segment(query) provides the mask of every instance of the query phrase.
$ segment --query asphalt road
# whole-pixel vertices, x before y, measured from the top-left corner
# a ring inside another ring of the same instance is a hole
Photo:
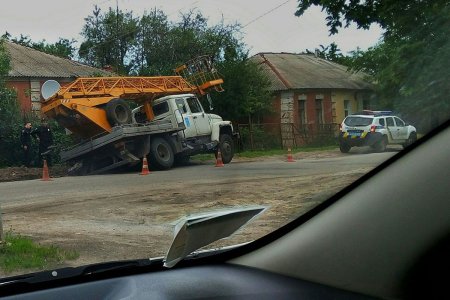
[[[387,159],[396,153],[396,151],[381,153],[355,153],[338,157],[318,159],[304,159],[291,163],[287,163],[281,158],[271,158],[263,161],[243,162],[237,161],[220,168],[216,168],[210,164],[193,163],[184,167],[179,167],[166,171],[153,172],[146,176],[141,176],[137,173],[98,175],[92,176],[55,178],[49,182],[35,180],[0,183],[0,203],[3,207],[25,202],[32,203],[57,199],[75,199],[85,197],[116,195],[125,195],[130,192],[149,191],[149,189],[170,183],[174,185],[180,184],[203,185],[227,184],[244,180],[282,177],[303,176],[336,173],[374,167]]]
[[[91,176],[55,178],[51,181],[32,180],[0,183],[0,203],[2,210],[4,227],[44,245],[55,245],[65,249],[75,250],[81,256],[73,261],[65,261],[63,266],[76,266],[105,261],[161,256],[165,254],[171,242],[175,223],[184,215],[242,206],[262,205],[268,208],[263,215],[230,238],[213,243],[209,247],[220,247],[254,240],[285,224],[314,207],[397,152],[371,153],[362,149],[352,149],[352,154],[342,154],[337,150],[294,154],[296,162],[288,163],[283,156],[258,158],[251,162],[239,158],[222,168],[215,168],[213,162],[193,162],[188,166],[175,168],[168,171],[153,172],[146,176],[139,176],[140,172]]]

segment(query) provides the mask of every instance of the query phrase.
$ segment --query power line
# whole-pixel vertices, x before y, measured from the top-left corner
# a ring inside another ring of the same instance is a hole
[[[260,19],[265,16],[276,10],[291,1],[292,0],[288,0],[271,9],[265,13],[257,17],[246,24],[241,27],[244,28]]]

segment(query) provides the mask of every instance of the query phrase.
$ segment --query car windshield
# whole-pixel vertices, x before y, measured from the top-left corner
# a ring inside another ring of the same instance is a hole
[[[260,207],[265,211],[230,237],[211,242],[202,249],[215,249],[254,241],[296,219],[403,150],[409,148],[449,118],[448,84],[450,55],[448,26],[450,13],[444,1],[361,1],[255,1],[134,0],[100,1],[28,1],[16,0],[3,5],[0,16],[0,277],[110,261],[160,257],[168,253],[179,220],[194,215]],[[375,118],[381,118],[369,129],[347,130],[346,126],[369,126]],[[207,241],[217,234],[216,230],[202,235]],[[163,97],[165,102],[154,105],[154,101]]]
[[[344,120],[344,124],[348,126],[367,126],[373,123],[373,118],[367,117],[348,117]]]

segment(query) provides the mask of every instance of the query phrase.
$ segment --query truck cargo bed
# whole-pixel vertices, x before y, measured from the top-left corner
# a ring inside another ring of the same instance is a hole
[[[185,126],[180,126],[174,127],[170,120],[159,120],[144,124],[130,124],[117,126],[113,127],[112,132],[103,134],[80,143],[67,150],[61,151],[61,160],[64,162],[76,159],[93,151],[103,147],[127,138],[146,135],[175,132],[185,129]]]

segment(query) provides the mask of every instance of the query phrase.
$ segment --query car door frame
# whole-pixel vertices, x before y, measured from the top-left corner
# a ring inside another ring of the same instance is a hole
[[[391,140],[397,140],[398,138],[397,133],[397,129],[394,117],[392,116],[387,116],[385,119],[386,125],[386,129]],[[388,119],[391,118],[394,125],[393,126],[389,126],[388,123]]]
[[[408,137],[408,129],[405,122],[401,119],[398,117],[394,116],[394,121],[396,125],[396,129],[397,137],[398,140],[406,140]],[[399,126],[397,120],[401,121],[404,124],[400,126]]]
[[[190,116],[191,116],[197,132],[197,136],[211,135],[212,129],[211,131],[210,120],[209,115],[205,113],[202,106],[197,97],[191,96],[185,98],[185,101],[190,112]],[[193,112],[192,109],[191,105],[189,103],[188,99],[195,99],[196,102],[200,111],[196,112]]]
[[[184,124],[185,124],[185,129],[183,130],[185,139],[186,138],[190,138],[198,136],[197,135],[197,130],[194,121],[190,112],[189,105],[187,104],[186,97],[179,97],[175,99],[175,104],[180,112],[182,116]],[[178,104],[182,104],[182,106],[180,105]]]

